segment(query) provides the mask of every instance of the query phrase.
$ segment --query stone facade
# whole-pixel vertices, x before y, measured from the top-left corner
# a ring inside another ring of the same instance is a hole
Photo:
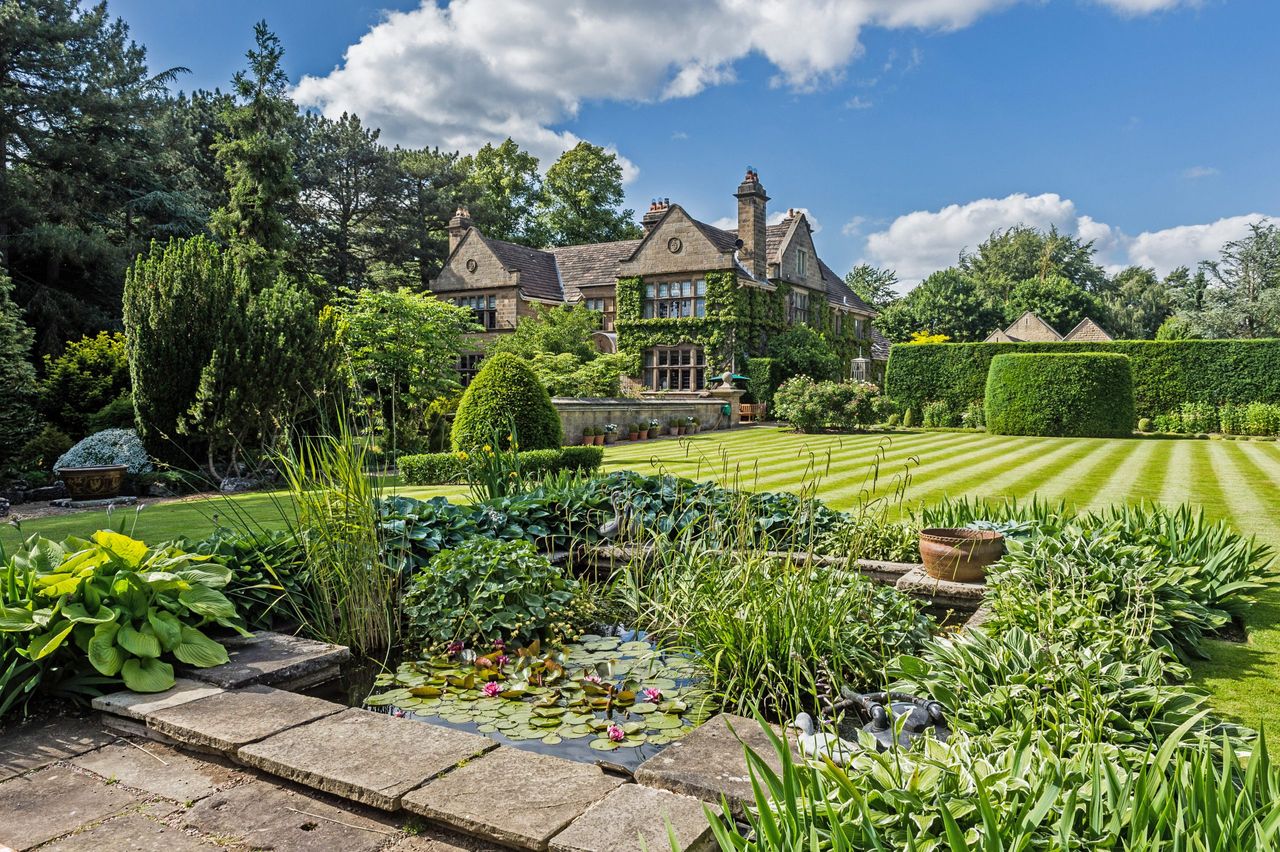
[[[664,435],[667,421],[673,418],[697,417],[701,425],[701,432],[731,427],[737,423],[737,399],[708,394],[701,395],[666,394],[659,397],[637,399],[629,398],[553,398],[552,402],[560,415],[565,444],[580,443],[583,427],[603,427],[610,423],[617,424],[624,439],[629,424],[657,419],[663,426]],[[730,414],[723,413],[726,405],[730,408]]]
[[[603,327],[597,343],[604,351],[616,351],[634,358],[632,373],[649,392],[704,391],[710,377],[728,369],[742,373],[748,358],[764,354],[769,337],[795,322],[809,325],[829,336],[845,365],[845,375],[866,375],[867,363],[885,360],[887,347],[869,322],[876,314],[820,259],[806,214],[791,208],[779,223],[768,224],[768,197],[757,173],[750,169],[734,193],[737,204],[737,229],[724,229],[699,221],[674,202],[656,200],[642,219],[644,239],[537,250],[489,238],[473,227],[466,209],[460,209],[449,224],[450,254],[430,289],[441,297],[474,308],[487,330],[477,338],[483,343],[510,332],[541,305],[586,303],[603,311]]]
[[[1048,342],[1106,342],[1114,339],[1094,321],[1086,317],[1064,336],[1037,315],[1029,311],[1018,318],[1007,328],[994,330],[983,342],[988,343]]]

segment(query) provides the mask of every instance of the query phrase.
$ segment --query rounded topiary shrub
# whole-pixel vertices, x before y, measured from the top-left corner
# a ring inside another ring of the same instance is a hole
[[[1131,435],[1135,420],[1133,385],[1129,358],[1123,355],[1104,353],[1036,353],[996,355],[991,362],[986,385],[985,406],[988,433],[996,434],[1077,437],[1118,437]]]
[[[451,433],[453,449],[467,451],[498,441],[498,445],[506,448],[512,428],[521,450],[557,448],[561,442],[561,426],[559,417],[547,391],[524,360],[510,353],[497,353],[483,360],[481,368],[466,390],[458,406]]]

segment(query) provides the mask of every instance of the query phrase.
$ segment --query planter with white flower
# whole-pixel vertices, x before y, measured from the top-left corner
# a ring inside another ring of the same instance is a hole
[[[605,444],[615,444],[619,437],[618,424],[614,423],[609,423],[604,426],[604,438]]]
[[[130,429],[109,429],[86,437],[59,458],[54,466],[54,472],[64,483],[72,500],[110,499],[120,494],[127,475],[149,472],[153,469],[150,460],[136,432]]]

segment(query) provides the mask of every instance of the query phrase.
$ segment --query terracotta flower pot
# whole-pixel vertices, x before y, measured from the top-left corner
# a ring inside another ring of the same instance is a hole
[[[1004,554],[1004,540],[1002,534],[992,531],[957,528],[930,528],[921,530],[919,537],[919,548],[926,573],[932,577],[944,580],[969,583],[984,581],[986,567],[998,561]]]
[[[65,468],[54,471],[63,481],[71,498],[77,500],[107,499],[119,495],[127,469],[127,465],[106,465],[100,466]]]
[[[628,434],[628,440],[635,441],[640,439],[640,432],[636,431],[630,431]]]
[[[638,434],[638,440],[647,440],[649,436],[649,432],[646,428],[646,430],[641,430]]]
[[[678,436],[680,433],[679,427],[668,427],[668,436]]]
[[[594,440],[593,443],[597,446],[603,446],[605,442],[605,435],[599,434],[594,436]]]

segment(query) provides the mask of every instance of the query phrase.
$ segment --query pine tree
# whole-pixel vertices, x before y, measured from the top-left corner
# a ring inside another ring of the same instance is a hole
[[[0,268],[0,388],[4,389],[0,396],[0,470],[13,463],[28,440],[33,437],[39,425],[36,409],[37,385],[35,369],[29,359],[34,333],[22,318],[21,311],[10,297],[13,287],[8,275]]]

